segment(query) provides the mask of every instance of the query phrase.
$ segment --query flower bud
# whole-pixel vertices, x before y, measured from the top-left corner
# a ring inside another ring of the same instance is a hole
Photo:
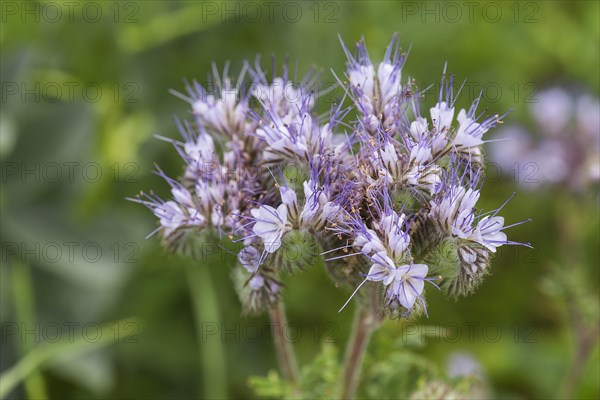
[[[285,165],[282,170],[286,185],[293,189],[297,191],[301,198],[303,194],[302,190],[304,182],[310,180],[310,173],[306,167],[298,163],[290,163]]]
[[[407,190],[405,186],[399,184],[395,184],[391,186],[390,194],[393,205],[395,209],[400,209],[405,211],[405,212],[409,211],[418,210],[421,204],[417,198],[415,198],[414,194]]]
[[[254,315],[259,314],[272,308],[279,300],[282,284],[278,281],[276,272],[263,264],[256,273],[251,274],[242,266],[238,264],[232,271],[232,279],[234,283],[234,287],[240,299],[243,309],[243,314],[247,315],[249,314]]]
[[[218,245],[218,240],[210,229],[195,227],[179,227],[168,234],[162,237],[163,246],[169,251],[177,253],[195,260],[200,260],[205,259],[208,254],[210,249],[216,249]]]
[[[321,255],[322,251],[317,239],[308,231],[293,230],[286,233],[282,238],[282,245],[280,249],[274,253],[271,259],[267,261],[275,268],[279,270],[285,270],[291,274],[299,269],[303,270],[309,267],[320,265],[323,261]]]
[[[325,268],[329,276],[337,287],[345,287],[349,289],[355,289],[364,279],[364,275],[367,274],[371,264],[367,258],[361,255],[349,257],[326,262],[325,264]],[[347,253],[341,252],[327,254],[329,255],[333,254],[342,256]],[[361,292],[360,290],[357,294],[360,298]]]
[[[428,251],[421,255],[422,261],[429,266],[430,275],[439,277],[440,281],[438,285],[446,294],[454,297],[465,296],[472,293],[479,285],[484,277],[488,272],[488,267],[489,259],[487,250],[481,245],[472,241],[449,237],[442,240],[437,244],[429,248]]]
[[[394,320],[394,319],[398,320],[402,318],[415,318],[425,314],[425,307],[423,301],[416,301],[409,311],[401,305],[397,299],[390,301],[385,295],[385,291],[384,289],[379,297],[379,312],[386,318]],[[421,295],[424,301],[425,291]]]

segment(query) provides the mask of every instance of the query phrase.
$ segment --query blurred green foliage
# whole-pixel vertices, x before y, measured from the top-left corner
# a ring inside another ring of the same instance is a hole
[[[345,66],[338,33],[348,45],[364,35],[374,58],[380,58],[393,33],[398,31],[404,48],[412,47],[404,72],[419,83],[439,81],[445,61],[457,80],[473,83],[458,103],[463,107],[484,88],[483,108],[500,112],[513,109],[506,121],[528,125],[527,106],[540,88],[557,83],[599,94],[600,5],[596,1],[479,2],[470,15],[468,2],[453,2],[461,16],[444,2],[361,1],[293,2],[295,9],[283,2],[252,2],[262,13],[261,18],[244,2],[130,1],[70,2],[2,2],[0,36],[2,95],[0,138],[3,174],[0,197],[2,247],[1,290],[2,353],[0,363],[3,372],[48,341],[48,334],[25,334],[20,323],[62,326],[62,339],[68,339],[66,324],[76,324],[76,330],[133,316],[142,320],[145,329],[119,333],[108,348],[90,348],[77,357],[50,360],[9,398],[20,398],[31,393],[52,398],[199,398],[217,378],[196,355],[223,344],[226,392],[232,398],[250,397],[249,376],[265,375],[273,381],[276,364],[266,318],[243,318],[229,276],[234,257],[223,251],[193,264],[209,271],[196,286],[200,292],[213,288],[218,310],[202,311],[191,297],[185,272],[191,261],[162,251],[157,238],[143,239],[155,228],[154,217],[142,207],[124,200],[144,189],[166,194],[168,185],[151,173],[156,162],[172,177],[181,173],[179,158],[173,148],[152,135],[177,137],[172,115],[189,118],[188,106],[167,91],[184,89],[183,78],[205,81],[213,60],[220,66],[231,60],[234,77],[243,61],[262,53],[264,66],[273,52],[280,63],[286,54],[297,62],[300,73],[315,65],[328,83],[335,82],[329,66],[339,73]],[[442,371],[453,351],[469,351],[480,363],[496,397],[551,398],[560,390],[574,355],[571,301],[552,290],[578,267],[579,282],[587,282],[588,292],[575,298],[598,302],[599,229],[598,192],[568,195],[555,188],[523,192],[507,179],[485,186],[482,202],[486,209],[496,208],[514,189],[521,193],[503,210],[507,221],[535,220],[510,232],[511,240],[533,242],[535,250],[514,247],[502,248],[489,277],[475,295],[453,304],[431,290],[427,323],[434,337],[422,336],[424,324],[409,337],[397,322],[388,322],[374,338],[364,370],[364,381],[381,382],[381,386],[365,383],[358,393],[378,399],[386,393],[381,387],[398,384],[403,395],[407,387],[389,371],[410,373],[410,357],[421,358]],[[333,360],[347,339],[352,311],[336,313],[349,294],[332,286],[322,269],[314,268],[285,280],[289,318],[302,333],[294,342],[301,366],[314,361],[305,371],[317,396],[326,396]],[[598,398],[600,369],[596,336],[573,393],[578,398]],[[12,283],[22,260],[31,266],[31,274],[25,286]],[[440,339],[439,326],[461,326],[459,340]],[[277,397],[282,393],[265,393],[264,379],[253,378],[258,394]],[[91,242],[103,252],[98,260],[81,249]],[[196,335],[203,323],[217,325],[217,334]],[[407,352],[397,339],[416,340],[422,345]],[[260,338],[249,341],[244,328],[259,326]],[[500,327],[501,337],[492,341],[483,328]],[[50,243],[58,243],[64,254],[57,258]],[[54,179],[53,164],[61,166],[61,177]],[[598,321],[598,307],[585,312]],[[71,258],[65,243],[77,243]],[[28,317],[18,313],[32,303]],[[473,339],[466,333],[475,323]],[[321,377],[309,368],[322,368]],[[203,320],[193,320],[197,309]],[[22,174],[27,167],[38,172]],[[75,169],[71,180],[68,164]],[[102,336],[115,334],[104,329]]]

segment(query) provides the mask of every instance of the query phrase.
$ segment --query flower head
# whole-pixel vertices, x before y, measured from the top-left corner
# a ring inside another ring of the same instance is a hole
[[[282,287],[278,277],[282,272],[302,270],[323,262],[336,285],[355,288],[347,303],[357,294],[370,290],[371,295],[359,297],[360,301],[369,301],[390,318],[426,313],[425,293],[432,286],[457,296],[472,292],[490,268],[490,260],[502,245],[517,244],[506,237],[504,220],[499,214],[503,206],[491,212],[483,212],[476,206],[482,193],[482,148],[489,130],[502,120],[498,114],[487,116],[477,112],[479,99],[462,109],[453,91],[453,78],[444,71],[436,103],[422,114],[424,92],[402,74],[406,54],[400,49],[397,35],[393,37],[381,61],[371,61],[364,38],[351,51],[342,44],[347,60],[345,74],[335,76],[346,94],[322,115],[315,110],[319,92],[313,89],[319,75],[308,72],[299,82],[290,74],[287,59],[282,68],[266,72],[257,59],[253,66],[245,62],[236,80],[229,77],[227,65],[221,74],[214,65],[210,83],[204,87],[195,82],[187,86],[187,95],[177,94],[190,104],[194,122],[175,122],[181,134],[181,140],[162,138],[172,143],[183,162],[182,178],[176,181],[157,169],[172,189],[167,201],[152,193],[134,199],[148,207],[158,219],[160,233],[169,248],[199,247],[194,239],[215,231],[242,245],[234,275],[237,290],[246,312],[256,312],[272,307],[280,298]],[[578,110],[588,127],[593,125],[592,106],[584,104]]]

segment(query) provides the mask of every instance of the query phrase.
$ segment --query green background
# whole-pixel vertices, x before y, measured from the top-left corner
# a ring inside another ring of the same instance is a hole
[[[205,81],[213,60],[220,67],[229,60],[234,77],[244,61],[261,53],[265,67],[273,53],[279,63],[289,54],[301,73],[313,65],[322,71],[323,82],[335,82],[330,68],[341,74],[345,60],[337,34],[349,45],[364,35],[374,61],[380,58],[393,33],[398,31],[403,48],[412,47],[402,75],[420,82],[439,82],[445,61],[458,81],[467,79],[473,87],[457,103],[465,108],[479,89],[485,89],[482,107],[498,113],[513,109],[505,123],[532,126],[528,108],[539,89],[560,84],[599,95],[600,7],[596,1],[479,2],[472,8],[467,3],[369,1],[252,3],[163,1],[119,2],[23,2],[1,3],[1,71],[2,89],[1,130],[2,184],[0,191],[2,250],[1,287],[2,354],[0,360],[3,371],[56,336],[55,326],[60,326],[60,340],[69,339],[67,324],[76,323],[75,339],[94,337],[97,324],[135,317],[134,322],[101,327],[101,340],[108,345],[80,355],[69,348],[43,365],[28,383],[30,392],[55,398],[193,398],[212,391],[207,387],[223,378],[217,369],[203,367],[198,356],[206,352],[218,358],[223,344],[228,397],[250,397],[247,378],[277,368],[266,317],[240,317],[240,306],[228,276],[235,257],[221,251],[198,262],[206,273],[192,284],[201,304],[200,322],[218,325],[219,334],[199,338],[184,266],[192,261],[164,253],[157,237],[143,240],[156,226],[155,217],[143,207],[124,200],[142,190],[168,195],[168,186],[151,172],[157,162],[171,177],[181,173],[181,162],[173,148],[153,136],[178,137],[172,116],[190,117],[188,105],[167,92],[184,89],[183,79]],[[515,190],[518,195],[502,210],[508,224],[532,217],[533,222],[508,231],[511,240],[533,242],[535,250],[503,246],[488,278],[475,295],[455,302],[429,290],[429,318],[420,320],[438,334],[440,326],[459,326],[461,335],[456,342],[433,336],[415,350],[444,368],[449,355],[456,351],[467,352],[480,362],[495,396],[518,398],[548,398],[557,395],[574,355],[569,306],[543,289],[547,279],[559,282],[581,268],[593,302],[598,296],[599,231],[598,190],[570,195],[559,188],[521,189],[510,177],[485,185],[480,205],[485,209],[497,208]],[[295,344],[301,364],[312,359],[326,340],[344,348],[353,312],[336,313],[349,294],[334,287],[320,268],[286,278],[285,297],[290,319],[301,333]],[[577,397],[598,398],[600,369],[596,344],[575,391]],[[387,354],[385,338],[402,336],[401,324],[389,321],[372,343],[372,354]],[[10,395],[14,398],[26,396],[22,386]],[[41,334],[25,333],[37,322]],[[559,274],[550,275],[552,263],[558,265]],[[471,341],[467,332],[474,323],[474,335]],[[211,288],[219,310],[212,306]],[[66,243],[73,243],[73,258]],[[63,253],[56,256],[56,242]],[[98,247],[103,254],[95,260]]]

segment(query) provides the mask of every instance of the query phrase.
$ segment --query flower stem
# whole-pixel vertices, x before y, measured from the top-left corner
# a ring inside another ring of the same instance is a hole
[[[293,385],[296,386],[298,381],[299,372],[294,350],[291,343],[288,338],[285,337],[285,331],[287,323],[287,319],[285,313],[284,303],[280,301],[269,311],[272,324],[273,324],[275,347],[282,376]]]
[[[352,334],[347,347],[344,362],[340,385],[340,399],[354,399],[358,385],[362,363],[364,353],[368,345],[371,335],[381,322],[377,316],[374,309],[376,292],[373,288],[371,307],[360,307],[356,310]]]
[[[185,268],[192,301],[198,340],[200,364],[203,372],[204,384],[204,398],[215,399],[227,398],[225,350],[219,334],[211,340],[206,339],[202,340],[203,324],[208,322],[220,326],[222,322],[213,280],[209,268],[205,265],[199,265],[192,263],[188,263]]]
[[[560,398],[570,399],[574,397],[577,387],[579,384],[587,362],[598,339],[598,335],[600,331],[600,320],[589,326],[584,324],[576,309],[570,314],[576,316],[572,324],[573,328],[575,353],[572,360],[562,387]]]

